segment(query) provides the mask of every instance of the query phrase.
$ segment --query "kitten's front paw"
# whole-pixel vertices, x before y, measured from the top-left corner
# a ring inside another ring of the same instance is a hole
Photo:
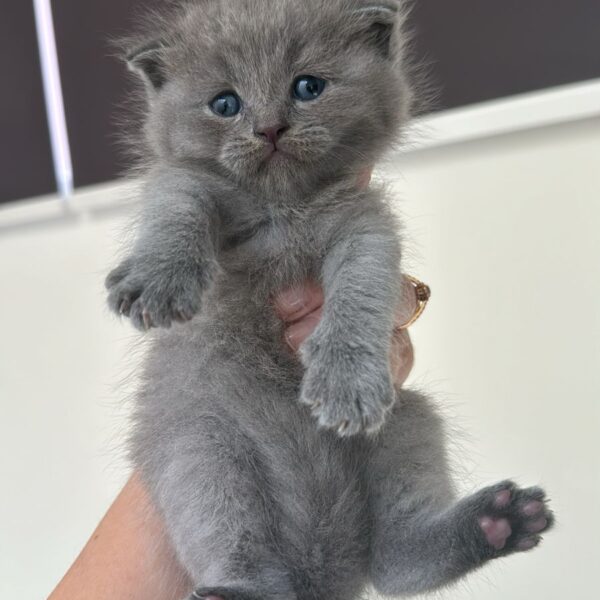
[[[478,542],[481,558],[494,558],[515,552],[531,550],[541,542],[541,534],[550,529],[554,521],[553,515],[548,507],[545,493],[541,488],[535,487],[520,489],[512,481],[505,481],[482,490],[466,501],[472,514],[469,518],[473,524]]]
[[[334,345],[311,343],[310,338],[302,349],[302,355],[307,368],[303,379],[300,401],[310,407],[320,426],[337,431],[340,436],[348,436],[363,432],[372,433],[378,430],[384,422],[386,414],[393,402],[395,395],[387,360],[384,354],[378,356],[361,349],[350,348],[342,342]]]
[[[128,258],[110,273],[105,284],[108,291],[108,304],[116,314],[128,316],[135,327],[143,331],[156,327],[170,327],[173,321],[184,322],[189,320],[200,310],[202,293],[207,285],[207,276],[194,265],[180,265],[163,268],[147,264],[137,264],[134,258]]]

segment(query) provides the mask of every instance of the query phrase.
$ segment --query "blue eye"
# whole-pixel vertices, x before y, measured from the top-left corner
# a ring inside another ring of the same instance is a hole
[[[325,81],[319,78],[310,75],[306,75],[297,78],[294,83],[293,88],[294,97],[302,101],[310,101],[319,97],[323,92],[326,85]]]
[[[241,111],[241,100],[234,92],[227,92],[219,95],[213,99],[210,105],[211,109],[218,115],[226,118],[235,116]]]

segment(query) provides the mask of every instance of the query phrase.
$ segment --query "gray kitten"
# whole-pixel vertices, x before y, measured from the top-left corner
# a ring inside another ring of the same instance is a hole
[[[405,64],[405,14],[400,3],[392,0],[201,0],[185,3],[167,19],[151,18],[153,32],[142,35],[127,59],[144,80],[149,102],[144,134],[150,163],[145,181],[143,211],[131,253],[107,278],[110,306],[145,331],[155,326],[137,400],[131,439],[132,458],[162,513],[181,562],[199,588],[194,597],[269,600],[348,600],[359,596],[369,580],[383,594],[406,595],[441,588],[493,558],[533,548],[553,521],[540,488],[520,489],[508,480],[457,501],[448,472],[442,424],[426,397],[393,387],[388,364],[395,306],[399,303],[400,251],[396,223],[380,189],[357,190],[357,174],[390,147],[408,118],[412,102]],[[278,291],[311,278],[320,282],[326,294],[322,320],[302,348],[301,363],[284,347],[282,325],[273,312],[272,297]],[[191,321],[184,326],[168,327],[175,321]]]

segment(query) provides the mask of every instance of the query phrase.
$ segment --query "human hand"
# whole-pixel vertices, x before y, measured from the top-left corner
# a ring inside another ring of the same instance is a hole
[[[316,327],[322,315],[322,309],[324,300],[322,288],[314,282],[307,281],[304,285],[288,289],[275,296],[274,303],[276,312],[285,325],[285,341],[292,351],[297,352],[304,341],[309,337]],[[396,312],[396,327],[394,331],[390,356],[390,366],[394,382],[399,386],[405,382],[412,369],[414,362],[414,356],[413,347],[407,330],[401,328],[403,324],[407,323],[415,313],[417,306],[417,301],[414,286],[404,277],[401,300]]]

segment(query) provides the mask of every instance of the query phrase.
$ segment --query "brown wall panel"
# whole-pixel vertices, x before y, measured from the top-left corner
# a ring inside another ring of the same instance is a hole
[[[32,2],[24,0],[2,0],[0,11],[0,71],[2,78],[0,98],[0,202],[4,202],[54,191],[55,185],[43,94]]]
[[[438,108],[449,108],[578,81],[600,77],[600,0],[413,0],[412,23],[416,31],[415,43],[416,54],[429,71],[431,83],[439,92]]]

